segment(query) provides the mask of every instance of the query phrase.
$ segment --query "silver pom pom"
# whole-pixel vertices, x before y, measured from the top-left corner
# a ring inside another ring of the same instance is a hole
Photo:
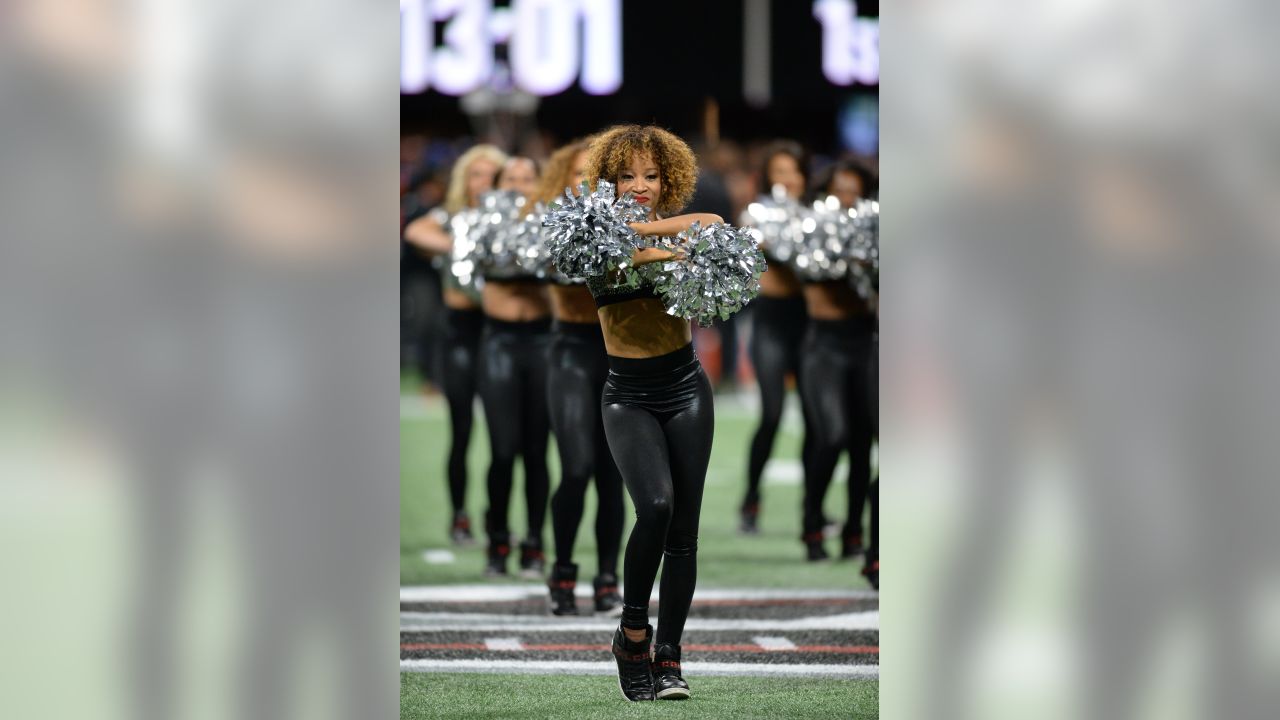
[[[579,186],[580,195],[575,197],[568,187],[561,201],[550,206],[543,219],[547,250],[557,270],[569,278],[579,279],[604,275],[630,267],[633,252],[641,246],[640,239],[627,223],[646,221],[649,211],[627,194],[615,200],[615,186],[601,179],[593,193],[585,182]]]
[[[750,230],[717,223],[702,227],[696,222],[676,237],[674,243],[665,239],[658,244],[680,254],[680,258],[642,266],[641,273],[651,279],[669,314],[694,321],[705,327],[717,319],[726,320],[744,306],[760,292],[759,277],[766,268],[764,256],[758,247],[758,242]]]
[[[526,275],[546,275],[546,256],[540,233],[530,232],[531,228],[526,222],[525,199],[516,192],[498,190],[481,195],[478,226],[472,230],[475,244],[473,260],[484,275],[496,279],[508,278]],[[541,218],[534,219],[533,228],[538,228]]]
[[[793,265],[798,275],[805,280],[818,282],[848,278],[857,260],[855,256],[855,242],[858,235],[858,227],[855,222],[856,211],[852,209],[843,209],[833,195],[823,200],[816,201],[802,221],[802,240],[793,259]]]
[[[450,275],[455,278],[462,287],[473,286],[480,272],[482,251],[477,245],[477,238],[481,215],[479,209],[467,209],[454,214],[449,220],[449,228],[453,237],[453,245],[448,266]]]
[[[749,204],[741,219],[741,224],[749,227],[764,251],[780,262],[790,263],[804,240],[802,228],[806,209],[802,205],[788,197],[780,185],[775,185],[771,196],[763,196]]]

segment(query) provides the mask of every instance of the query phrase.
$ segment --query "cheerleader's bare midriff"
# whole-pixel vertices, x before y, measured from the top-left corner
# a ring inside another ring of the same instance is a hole
[[[664,355],[688,345],[692,340],[690,321],[668,315],[663,302],[655,298],[642,298],[608,305],[599,309],[598,313],[603,332],[607,353],[612,356],[630,358],[646,358]]]
[[[553,316],[557,321],[573,323],[598,323],[597,306],[589,290],[583,285],[550,285],[550,291]]]

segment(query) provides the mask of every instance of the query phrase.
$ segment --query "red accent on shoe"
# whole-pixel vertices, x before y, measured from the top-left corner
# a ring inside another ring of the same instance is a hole
[[[648,652],[631,654],[619,651],[615,649],[613,654],[625,660],[635,661],[646,660],[651,660]]]
[[[759,504],[757,503],[755,504],[745,505],[742,510],[742,513],[747,515],[758,516],[759,512]]]
[[[680,663],[677,661],[657,661],[652,664],[656,667],[667,668],[675,668],[678,672],[680,668]]]
[[[574,590],[576,587],[576,581],[570,580],[559,580],[553,582],[553,587],[561,589]]]
[[[469,530],[470,528],[470,523],[468,518],[463,517],[455,520],[454,525],[454,529]]]
[[[811,533],[807,533],[802,536],[802,541],[806,543],[821,542],[824,540],[824,534],[820,531]]]
[[[507,545],[497,545],[494,550],[499,554],[505,556],[510,553],[510,547]]]
[[[602,586],[596,590],[595,595],[598,598],[606,595],[618,593],[617,586],[609,585],[611,586]]]
[[[527,560],[544,560],[546,555],[541,551],[534,550],[530,551],[526,551],[522,552],[522,557]]]

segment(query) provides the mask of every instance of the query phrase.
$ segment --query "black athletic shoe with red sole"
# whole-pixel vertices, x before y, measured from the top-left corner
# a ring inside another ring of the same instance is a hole
[[[506,544],[495,544],[491,543],[488,548],[486,566],[484,570],[484,575],[490,577],[499,577],[507,575],[507,560],[510,554],[510,546]]]
[[[561,564],[557,563],[552,566],[551,575],[548,581],[550,596],[551,613],[557,616],[578,615],[575,595],[578,566],[572,563]]]
[[[681,650],[679,645],[662,643],[655,645],[653,660],[651,664],[656,698],[662,700],[680,700],[687,699],[690,695],[689,684],[682,678],[680,662]]]
[[[545,569],[545,558],[540,540],[526,540],[521,543],[520,550],[520,576],[527,579],[542,579]]]
[[[612,645],[612,652],[617,663],[619,687],[624,697],[630,701],[651,701],[655,699],[654,679],[652,674],[650,649],[653,633],[653,625],[646,625],[644,641],[634,642],[627,638],[621,626],[615,632]]]
[[[759,534],[758,522],[759,514],[759,503],[744,504],[740,512],[740,520],[739,533],[749,535],[755,535]]]
[[[465,511],[455,511],[450,529],[450,534],[451,542],[455,545],[473,545],[475,541],[471,530],[469,517]]]
[[[842,536],[842,542],[841,559],[852,559],[862,555],[865,551],[861,533],[847,533]]]
[[[615,574],[606,573],[599,575],[593,580],[594,596],[594,611],[596,615],[607,616],[620,616],[623,608],[623,599],[618,590],[618,580]]]
[[[867,579],[874,589],[878,590],[878,576],[879,564],[878,559],[869,559],[864,566],[862,573]]]
[[[806,559],[812,562],[826,560],[829,556],[823,545],[824,536],[822,532],[806,533],[802,538],[806,548]]]

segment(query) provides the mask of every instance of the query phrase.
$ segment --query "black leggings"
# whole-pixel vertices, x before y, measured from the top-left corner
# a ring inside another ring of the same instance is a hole
[[[601,396],[608,368],[601,326],[597,323],[568,323],[556,321],[550,349],[547,386],[551,425],[556,437],[562,472],[561,481],[550,502],[557,564],[571,564],[578,529],[582,519],[588,482],[594,473],[598,501],[595,522],[599,574],[616,574],[623,523],[622,480],[607,443],[601,413]]]
[[[759,488],[764,467],[771,453],[782,415],[786,392],[785,377],[788,372],[795,374],[798,384],[800,380],[799,368],[801,344],[804,337],[807,319],[803,297],[775,298],[760,296],[752,304],[752,335],[749,350],[761,396],[761,421],[751,443],[744,505],[754,505],[760,501]],[[806,431],[802,458],[807,454],[809,439]]]
[[[872,340],[872,347],[869,358],[867,375],[869,404],[868,420],[872,425],[873,433],[878,436],[879,425],[878,382],[878,328]],[[878,475],[871,483],[868,494],[868,500],[870,507],[870,517],[869,542],[866,555],[868,563],[878,562],[878,542],[879,480]]]
[[[455,512],[465,510],[467,475],[466,459],[473,422],[473,405],[477,387],[477,358],[484,318],[481,310],[459,310],[450,308],[445,311],[441,350],[440,372],[442,388],[449,407],[451,434],[447,470],[451,506]]]
[[[624,562],[624,626],[633,627],[646,625],[648,605],[659,566],[666,556],[661,580],[657,642],[679,644],[696,585],[696,558],[699,517],[714,428],[714,410],[711,386],[689,344],[679,350],[655,358],[633,359],[608,356],[610,369],[602,398],[604,425],[610,448],[635,507],[636,521],[626,547]]]
[[[483,353],[480,365],[480,391],[486,416],[492,457],[487,480],[489,507],[486,516],[486,530],[492,545],[506,545],[509,540],[508,511],[513,482],[514,459],[517,454],[522,456],[525,473],[525,493],[528,517],[527,538],[540,543],[546,514],[549,485],[546,457],[549,434],[546,383],[547,368],[546,361],[550,323],[547,319],[524,322],[506,322],[488,318],[482,344]]]
[[[844,532],[846,536],[862,533],[862,514],[871,477],[870,461],[874,430],[870,420],[867,375],[874,331],[874,317],[866,316],[837,321],[811,320],[804,343],[801,365],[802,383],[808,427],[813,435],[806,460],[803,523],[804,540],[814,540],[821,531],[823,523],[822,507],[839,455],[844,449],[849,452],[848,514]]]

